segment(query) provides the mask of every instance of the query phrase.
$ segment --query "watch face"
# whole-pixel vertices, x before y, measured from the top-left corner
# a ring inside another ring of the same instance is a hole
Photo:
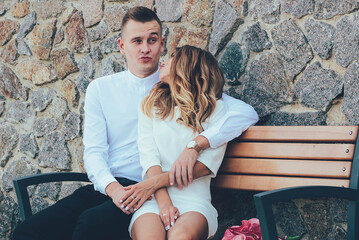
[[[192,141],[188,143],[187,147],[190,148],[194,148],[196,144],[196,142],[194,141]]]

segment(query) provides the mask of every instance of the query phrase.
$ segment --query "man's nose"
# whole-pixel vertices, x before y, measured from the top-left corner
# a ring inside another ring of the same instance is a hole
[[[141,52],[146,53],[148,53],[150,50],[149,44],[146,42],[144,42],[141,47]]]

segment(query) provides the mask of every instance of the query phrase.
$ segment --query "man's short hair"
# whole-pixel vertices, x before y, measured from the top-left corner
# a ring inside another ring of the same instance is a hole
[[[162,24],[155,12],[150,9],[146,7],[141,6],[137,6],[130,9],[127,12],[123,18],[121,25],[121,29],[123,30],[125,25],[129,22],[128,21],[132,20],[144,23],[147,22],[149,22],[155,20],[157,21],[160,27],[162,33]]]

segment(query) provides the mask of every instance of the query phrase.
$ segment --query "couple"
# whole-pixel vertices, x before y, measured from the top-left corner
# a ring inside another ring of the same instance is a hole
[[[222,94],[224,82],[223,76],[214,57],[206,51],[190,46],[185,46],[175,51],[169,60],[158,68],[159,59],[164,47],[161,22],[153,11],[144,7],[134,7],[125,14],[122,23],[122,37],[118,40],[121,52],[126,57],[128,70],[112,75],[100,78],[90,83],[85,97],[84,152],[84,160],[87,173],[93,184],[79,188],[74,193],[41,212],[37,213],[21,224],[15,229],[13,239],[126,239],[128,229],[133,239],[206,239],[214,235],[217,227],[217,213],[211,204],[210,191],[210,178],[215,175],[221,163],[225,149],[225,143],[236,137],[259,120],[252,107],[243,102]]]

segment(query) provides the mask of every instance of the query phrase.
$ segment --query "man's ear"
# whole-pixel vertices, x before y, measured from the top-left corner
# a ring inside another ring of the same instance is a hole
[[[163,53],[165,48],[165,37],[162,36],[161,41],[161,53]]]
[[[124,42],[122,38],[120,38],[118,39],[118,43],[120,50],[120,52],[123,54],[125,54],[124,47]]]

